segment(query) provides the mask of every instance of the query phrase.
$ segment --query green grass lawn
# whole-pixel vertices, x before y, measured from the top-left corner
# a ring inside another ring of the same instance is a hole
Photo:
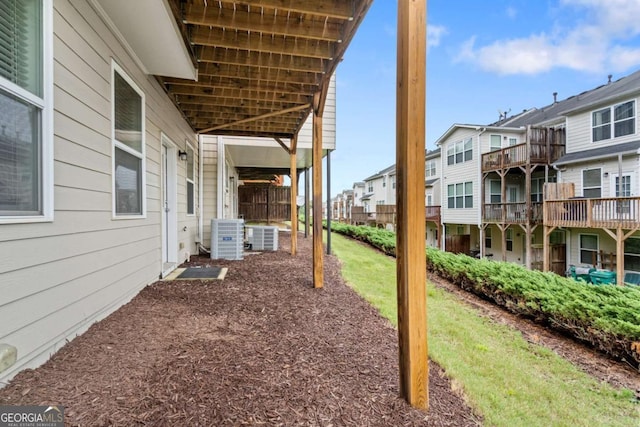
[[[634,401],[634,393],[629,390],[617,390],[581,372],[564,359],[544,347],[533,345],[524,340],[519,332],[483,317],[448,293],[429,284],[427,289],[428,301],[429,357],[444,368],[456,388],[462,389],[469,405],[485,418],[485,426],[625,426],[640,427],[640,405]],[[395,325],[397,321],[395,260],[343,236],[332,233],[332,250],[342,263],[342,274],[350,285]]]

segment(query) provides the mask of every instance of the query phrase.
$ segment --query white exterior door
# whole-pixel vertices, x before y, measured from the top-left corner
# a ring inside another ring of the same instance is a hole
[[[170,272],[177,266],[177,152],[170,140],[163,135],[162,138],[161,161],[162,175],[162,193],[161,206],[162,228],[162,278]]]

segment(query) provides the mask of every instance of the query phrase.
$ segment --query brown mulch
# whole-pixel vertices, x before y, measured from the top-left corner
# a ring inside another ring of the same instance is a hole
[[[411,408],[398,397],[397,334],[394,328],[342,281],[338,260],[325,254],[325,289],[312,288],[310,240],[299,238],[299,254],[295,258],[288,255],[289,237],[282,233],[279,252],[247,255],[244,261],[213,261],[195,257],[190,264],[224,266],[230,268],[224,281],[188,281],[158,282],[146,288],[129,303],[65,346],[40,368],[21,372],[0,393],[0,404],[64,404],[67,425],[151,425],[208,426],[231,425],[476,426],[482,420],[472,412],[436,363],[430,361],[429,414]]]

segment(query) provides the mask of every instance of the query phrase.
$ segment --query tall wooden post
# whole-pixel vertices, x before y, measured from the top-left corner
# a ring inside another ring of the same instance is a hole
[[[313,224],[312,228],[313,266],[313,282],[314,288],[323,288],[323,273],[322,222],[322,187],[323,183],[322,178],[322,122],[321,93],[317,92],[314,96],[313,115],[312,125],[313,129],[312,146],[313,176]],[[329,205],[326,209],[330,209]]]
[[[397,282],[400,394],[414,407],[428,410],[428,367],[427,344],[426,288],[425,207],[424,201],[425,157],[426,10],[426,0],[405,0],[398,2],[397,51],[396,157],[397,179],[396,193],[397,207]]]
[[[304,218],[305,216],[304,227],[304,237],[308,239],[309,233],[310,215],[309,208],[310,200],[309,193],[310,195],[309,182],[309,168],[305,168],[305,176],[304,183],[305,187]]]
[[[290,198],[291,228],[291,255],[295,256],[297,251],[298,216],[297,213],[297,190],[298,186],[297,183],[298,179],[297,174],[297,157],[296,153],[297,147],[297,134],[291,141],[290,164],[291,194]]]

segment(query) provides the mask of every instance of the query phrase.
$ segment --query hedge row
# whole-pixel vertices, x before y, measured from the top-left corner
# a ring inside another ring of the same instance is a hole
[[[477,259],[464,255],[444,252],[434,248],[427,248],[427,269],[451,281],[462,288],[490,300],[514,313],[526,316],[587,343],[617,359],[628,361],[636,366],[640,365],[640,287],[621,287],[613,285],[594,285],[576,281],[550,273],[529,270],[513,263]],[[355,226],[332,222],[332,230],[368,243],[390,255],[395,255],[395,232],[364,226]]]

